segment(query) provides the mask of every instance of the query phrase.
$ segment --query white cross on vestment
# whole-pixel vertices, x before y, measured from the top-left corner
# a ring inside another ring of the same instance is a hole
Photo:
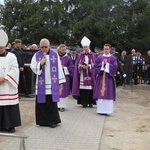
[[[54,64],[55,62],[57,59],[57,57],[56,59],[53,55],[51,59],[53,62]]]
[[[58,78],[54,75],[52,79],[55,83],[56,82]]]
[[[43,84],[44,80],[43,81],[42,77],[40,77],[39,82],[41,85]]]

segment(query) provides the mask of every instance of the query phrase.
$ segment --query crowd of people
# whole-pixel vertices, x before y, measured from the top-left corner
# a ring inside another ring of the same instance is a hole
[[[131,50],[131,53],[127,54],[127,51],[123,50],[121,53],[117,52],[116,48],[115,47],[111,47],[111,51],[110,53],[116,57],[118,62],[118,66],[117,71],[115,75],[116,85],[119,86],[126,84],[145,84],[150,84],[150,79],[149,81],[150,75],[150,51],[148,50],[146,55],[142,55],[139,51],[137,51],[134,49]],[[6,50],[9,51],[10,51],[16,54],[19,65],[24,65],[24,62],[27,60],[29,63],[31,60],[32,59],[28,56],[26,56],[25,57],[24,52],[21,51],[18,53],[19,50],[26,50],[26,54],[30,49],[33,53],[31,54],[34,54],[34,50],[36,51],[40,49],[39,45],[37,44],[28,44],[26,45],[22,44],[20,39],[16,39],[12,44],[8,43],[6,46]],[[27,88],[26,83],[25,71],[21,69],[20,72],[20,84],[25,85],[20,89],[19,87],[19,92],[22,91],[24,91],[25,97],[31,97]],[[75,47],[70,47],[69,49],[70,53],[66,52],[68,54],[67,55],[71,56],[73,63],[75,64],[76,59],[79,53],[83,52],[83,48],[81,48],[78,46]],[[94,47],[94,52],[96,56],[103,55],[103,49],[98,47]],[[67,49],[69,48],[67,47],[66,47]],[[19,41],[18,43],[16,42]],[[18,46],[19,44],[19,48]]]
[[[60,44],[56,51],[51,50],[51,45],[49,40],[45,38],[41,39],[38,47],[35,43],[27,47],[32,50],[37,50],[31,60],[30,68],[36,76],[35,91],[36,99],[35,104],[36,102],[35,108],[36,124],[40,126],[46,126],[54,128],[62,121],[59,115],[59,111],[64,112],[67,107],[68,96],[71,95],[77,100],[77,104],[79,104],[84,108],[90,108],[97,104],[97,113],[103,115],[109,115],[113,113],[113,105],[116,98],[116,85],[131,84],[132,80],[134,84],[138,84],[142,83],[143,75],[146,74],[147,79],[146,83],[150,85],[150,51],[148,51],[146,57],[141,57],[141,54],[133,49],[128,56],[126,50],[122,51],[121,55],[117,52],[115,47],[111,47],[108,43],[103,45],[103,49],[96,46],[93,53],[90,48],[91,41],[85,35],[81,40],[82,48],[71,47],[69,53],[66,52],[67,46],[64,44]],[[20,126],[21,122],[19,107],[19,92],[20,88],[24,89],[25,96],[30,98],[29,92],[26,83],[26,79],[24,71],[24,63],[23,52],[21,48],[22,44],[20,39],[15,39],[12,48],[8,40],[7,34],[2,30],[0,30],[0,92],[0,130],[11,132],[15,132],[15,127]],[[10,52],[6,51],[11,48]],[[144,67],[144,73],[143,70],[143,65]]]
[[[150,50],[147,51],[147,54],[143,55],[142,56],[141,52],[137,51],[134,49],[133,48],[129,54],[128,55],[126,50],[123,50],[121,53],[117,52],[116,48],[115,47],[111,47],[111,51],[110,53],[116,57],[117,57],[118,65],[117,71],[115,75],[116,85],[119,86],[125,84],[146,84],[150,84],[150,79],[149,81],[150,75]],[[84,50],[83,49],[78,46],[74,47],[71,47],[69,50],[71,51],[67,54],[72,57],[73,61],[74,64],[76,60],[77,59],[73,59],[78,57],[75,57]],[[19,40],[21,44],[20,45],[19,49],[36,51],[40,49],[39,45],[37,44],[28,44],[26,45],[21,43],[21,40],[17,39],[15,40]],[[11,44],[12,43],[7,43],[6,48],[7,51],[10,51],[16,47],[16,41],[15,41]],[[94,50],[96,57],[100,55],[103,55],[103,49],[98,47],[95,47]],[[26,89],[28,88],[24,87],[23,90],[24,92],[25,90],[25,95],[26,97],[30,97],[28,93],[29,93]],[[23,80],[23,76],[25,75],[20,75],[20,82],[25,83],[25,77]],[[21,72],[21,74],[24,74],[24,72]]]
[[[120,56],[119,52],[117,52],[115,47],[111,47],[111,54],[117,57],[118,65],[117,71],[115,75],[116,83],[117,86],[122,86],[120,85],[126,84],[128,85],[133,83],[133,84],[137,85],[138,84],[150,84],[150,50],[148,50],[146,55],[142,55],[139,51],[137,51],[134,49],[131,50],[131,53],[127,54],[127,51],[123,50]],[[101,55],[103,54],[103,50],[101,49],[95,48],[95,52],[97,55]]]

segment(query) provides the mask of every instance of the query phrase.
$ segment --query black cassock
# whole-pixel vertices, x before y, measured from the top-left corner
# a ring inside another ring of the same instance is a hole
[[[19,104],[15,104],[17,105],[2,106],[0,106],[0,129],[7,129],[12,127],[16,127],[21,125],[21,120],[20,115]]]
[[[58,110],[57,103],[58,102],[52,102],[52,95],[46,95],[46,103],[37,103],[37,95],[36,98],[36,124],[42,126],[49,126],[49,125],[61,123],[61,121]]]

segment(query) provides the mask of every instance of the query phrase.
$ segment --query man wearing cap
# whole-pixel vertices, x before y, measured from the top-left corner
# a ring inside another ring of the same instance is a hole
[[[86,106],[93,107],[94,102],[93,97],[93,91],[94,81],[95,77],[94,70],[95,54],[90,50],[90,45],[91,41],[86,37],[84,36],[81,42],[83,48],[83,52],[80,53],[75,64],[74,74],[73,78],[73,82],[72,95],[74,96],[78,96],[77,103],[82,105],[84,109],[85,108],[88,107]]]
[[[8,42],[8,38],[6,34],[3,30],[0,30],[0,130],[2,131],[15,132],[15,127],[20,126],[21,124],[20,112],[19,108],[18,93],[18,89],[19,71],[18,66],[17,59],[15,55],[5,50],[7,42]]]

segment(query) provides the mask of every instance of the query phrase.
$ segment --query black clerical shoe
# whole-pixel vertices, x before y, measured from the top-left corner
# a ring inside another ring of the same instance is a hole
[[[105,113],[100,113],[100,115],[107,116],[109,116],[109,114]]]
[[[88,106],[84,104],[83,107],[84,108],[86,108]]]
[[[49,124],[49,127],[54,128],[57,126],[55,124],[51,124],[50,126]]]
[[[28,98],[33,98],[31,95],[27,94],[25,94],[25,97]]]
[[[91,104],[89,104],[89,107],[92,108],[94,106]]]
[[[13,127],[12,127],[8,129],[9,134],[10,133],[14,133],[15,132],[15,128]]]
[[[59,108],[61,109],[58,111],[63,112],[65,111],[65,108]]]
[[[77,96],[73,96],[73,97],[76,101],[78,98]]]

